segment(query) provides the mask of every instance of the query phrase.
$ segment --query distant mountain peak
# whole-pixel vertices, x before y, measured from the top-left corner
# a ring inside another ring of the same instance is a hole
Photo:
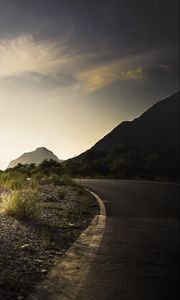
[[[40,151],[49,152],[53,152],[49,150],[45,147],[38,147],[38,149],[37,147],[35,151]]]
[[[9,163],[8,168],[12,168],[16,166],[16,165],[20,163],[23,164],[30,164],[35,163],[33,164],[38,165],[44,160],[49,160],[51,159],[60,162],[62,162],[53,152],[49,150],[45,147],[39,147],[35,150],[30,152],[27,152],[21,155],[21,156],[14,160]]]
[[[36,150],[48,150],[49,151],[46,147],[40,146],[42,147],[37,147]]]

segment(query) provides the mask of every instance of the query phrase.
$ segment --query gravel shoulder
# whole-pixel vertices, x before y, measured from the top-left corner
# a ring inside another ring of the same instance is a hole
[[[6,214],[1,208],[1,199],[0,202],[0,300],[12,299],[15,300],[21,300],[25,299],[33,289],[37,282],[43,280],[54,265],[59,257],[69,248],[79,235],[88,225],[94,216],[98,211],[98,205],[94,197],[77,186],[57,186],[53,184],[44,184],[39,187],[39,191],[40,197],[39,201],[38,216],[32,220],[28,221],[20,221]],[[9,193],[12,191],[0,187],[0,197],[5,193]]]

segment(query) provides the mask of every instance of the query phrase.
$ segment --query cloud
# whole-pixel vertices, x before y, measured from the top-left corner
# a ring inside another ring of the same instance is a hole
[[[124,65],[122,61],[121,61],[111,64],[105,65],[79,73],[76,77],[83,82],[85,86],[85,90],[88,92],[92,92],[98,89],[105,87],[113,82],[117,81],[130,80],[138,80],[143,78],[143,72],[142,67],[138,66],[138,67],[132,69],[128,69],[127,65]]]
[[[120,73],[122,74],[122,79],[125,80],[129,80],[133,79],[135,80],[142,79],[143,77],[143,72],[141,67],[137,67],[136,69],[129,70],[125,72]]]
[[[73,56],[67,53],[64,45],[57,44],[51,41],[35,41],[31,35],[22,35],[15,38],[4,40],[0,40],[0,78],[4,78],[12,76],[18,76],[27,73],[37,73],[47,75],[54,73],[58,73],[59,69],[64,67],[66,65],[73,59]]]
[[[168,65],[164,64],[160,64],[158,67],[159,70],[165,71],[169,72],[170,71],[170,67]]]
[[[17,84],[30,86],[42,90],[53,89],[59,86],[69,88],[69,85],[76,87],[81,92],[90,93],[107,86],[114,82],[134,80],[141,80],[155,64],[161,69],[168,71],[168,64],[159,65],[159,60],[162,59],[162,51],[153,50],[129,55],[125,57],[114,58],[113,52],[108,54],[101,51],[84,51],[84,48],[80,46],[76,48],[72,46],[67,37],[60,41],[44,40],[38,40],[29,34],[25,34],[9,39],[0,40],[0,80],[14,81]]]

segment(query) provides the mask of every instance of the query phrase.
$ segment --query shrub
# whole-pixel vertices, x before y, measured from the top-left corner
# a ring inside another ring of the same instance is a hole
[[[65,186],[69,185],[73,185],[73,182],[70,176],[66,175],[64,175],[60,177],[60,185],[64,185]]]
[[[53,174],[52,177],[52,183],[56,185],[60,185],[61,183],[61,177],[59,175],[55,174]]]
[[[65,192],[60,190],[58,192],[58,196],[60,200],[63,200],[65,197]]]
[[[52,176],[52,182],[56,185],[66,186],[73,185],[73,182],[70,176],[66,175],[58,176],[60,175],[54,174]]]
[[[76,184],[74,187],[74,191],[76,192],[78,196],[84,196],[82,195],[86,194],[86,192],[84,188],[79,185]]]
[[[25,220],[33,218],[37,213],[38,203],[38,195],[37,191],[30,188],[27,188],[29,189],[23,190],[13,191],[12,193],[7,195],[3,196],[3,205],[4,211],[8,214],[17,218],[18,219]]]
[[[15,289],[17,288],[19,283],[18,280],[13,272],[9,270],[3,270],[1,271],[0,269],[0,279],[1,285],[2,287],[6,287],[8,289]]]
[[[28,182],[28,186],[32,189],[34,189],[38,190],[39,186],[39,182],[33,178],[30,178],[32,179]]]
[[[18,172],[13,172],[5,173],[5,172],[1,174],[0,179],[0,183],[7,188],[13,189],[14,190],[21,189],[24,185],[26,178],[26,176],[25,175]]]
[[[14,190],[21,189],[23,187],[24,183],[24,179],[22,178],[16,178],[18,179],[13,178],[9,180],[6,182],[6,187],[7,187]]]
[[[53,237],[49,231],[44,228],[40,233],[41,243],[41,247],[42,247],[46,249],[50,249],[54,247],[55,245],[55,243]]]
[[[39,172],[35,172],[37,173],[33,173],[31,176],[33,182],[40,183],[43,177],[44,177],[43,173]]]

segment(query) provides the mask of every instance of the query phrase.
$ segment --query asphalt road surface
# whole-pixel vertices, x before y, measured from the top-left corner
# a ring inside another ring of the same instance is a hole
[[[87,187],[99,195],[103,200],[105,204],[107,213],[106,225],[102,242],[94,261],[92,264],[87,277],[82,285],[76,300],[167,300],[180,299],[179,288],[180,263],[179,216],[179,185],[137,181],[123,180],[90,180],[81,180],[81,184]]]

